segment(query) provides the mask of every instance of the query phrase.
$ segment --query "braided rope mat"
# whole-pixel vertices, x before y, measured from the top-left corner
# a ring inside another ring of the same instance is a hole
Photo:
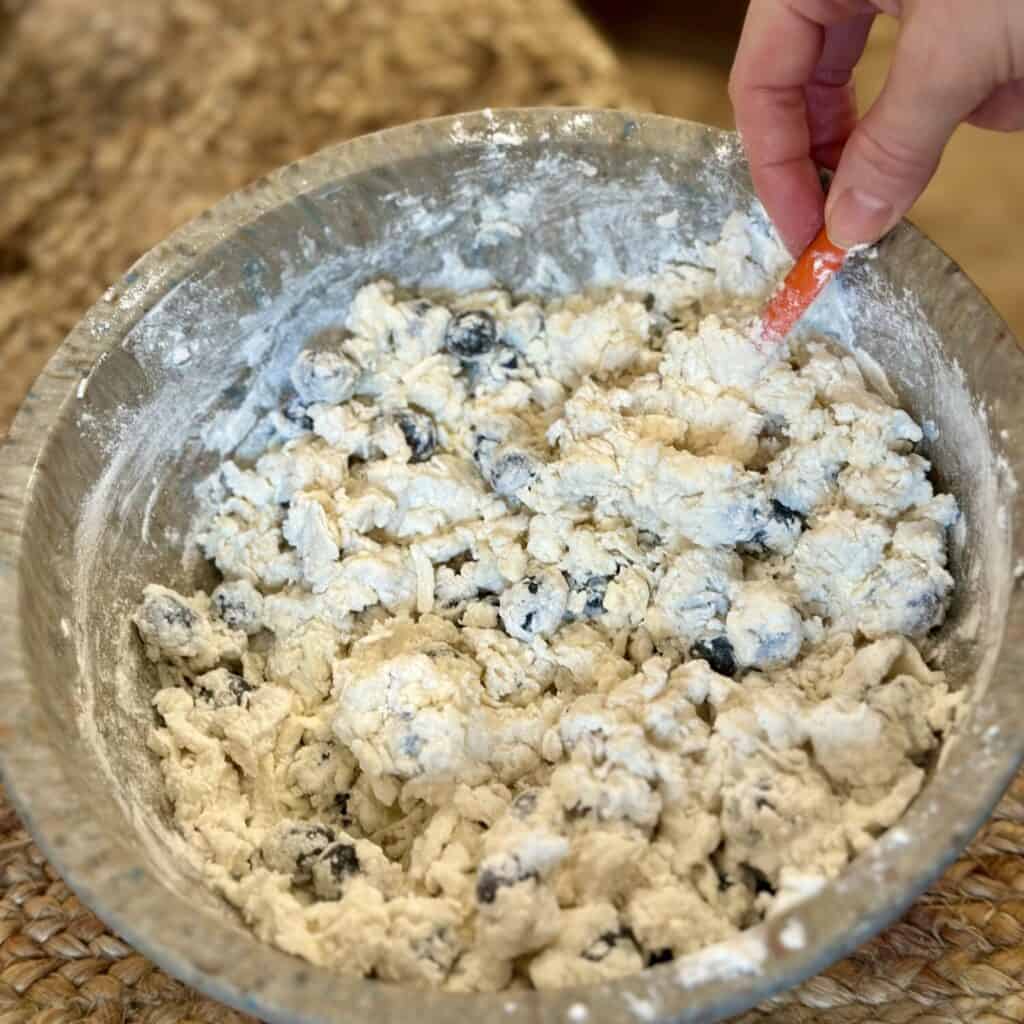
[[[345,137],[406,120],[483,106],[551,103],[636,107],[613,56],[563,0],[234,0],[0,0],[0,322],[0,436],[44,361],[89,304],[142,252],[218,198],[271,168]],[[737,1024],[1013,1024],[1024,1021],[1024,774],[969,851],[899,924],[829,971],[744,1016]],[[69,1022],[164,1024],[241,1024],[246,1019],[167,976],[111,933],[67,888],[28,837],[0,791],[0,1024],[63,1024]]]

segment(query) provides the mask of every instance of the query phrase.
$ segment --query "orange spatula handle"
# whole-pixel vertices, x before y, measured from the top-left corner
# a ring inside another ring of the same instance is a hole
[[[763,337],[766,342],[778,341],[785,337],[843,264],[848,251],[833,244],[828,238],[827,231],[823,228],[798,259],[779,288],[770,300],[762,316]]]

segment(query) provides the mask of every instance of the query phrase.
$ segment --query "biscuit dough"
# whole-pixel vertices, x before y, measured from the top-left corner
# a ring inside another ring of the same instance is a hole
[[[160,759],[173,812],[206,876],[266,942],[343,973],[462,991],[585,984],[636,971],[726,938],[816,890],[900,816],[921,786],[927,761],[953,722],[959,701],[914,644],[942,622],[951,588],[945,532],[958,516],[955,500],[932,489],[918,425],[869,389],[854,360],[814,338],[766,352],[754,343],[752,304],[728,292],[751,254],[735,222],[698,266],[678,265],[642,281],[540,304],[499,291],[413,297],[382,281],[360,289],[340,326],[313,339],[294,364],[288,393],[205,486],[197,542],[224,579],[210,595],[148,586],[134,620],[160,682],[150,746]]]

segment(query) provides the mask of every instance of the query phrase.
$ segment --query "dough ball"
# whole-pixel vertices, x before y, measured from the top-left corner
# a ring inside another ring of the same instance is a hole
[[[500,597],[499,613],[503,626],[510,636],[528,642],[539,636],[547,636],[556,631],[563,620],[568,600],[569,588],[561,572],[554,569],[545,569],[507,588]]]
[[[360,371],[354,362],[340,352],[321,350],[305,350],[296,358],[290,373],[292,383],[301,399],[309,404],[337,404],[347,401],[354,393]]]
[[[745,583],[735,588],[732,607],[726,619],[726,634],[737,662],[742,666],[766,671],[780,668],[791,663],[799,654],[803,640],[803,624],[800,615],[777,587],[767,583]]]

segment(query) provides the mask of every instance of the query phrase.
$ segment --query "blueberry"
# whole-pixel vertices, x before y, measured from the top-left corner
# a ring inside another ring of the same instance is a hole
[[[411,944],[413,954],[419,959],[428,961],[437,967],[445,975],[452,970],[460,955],[460,949],[457,936],[445,925],[432,930],[426,937],[414,939]]]
[[[526,818],[530,816],[536,808],[538,800],[538,791],[534,789],[522,791],[512,802],[511,807],[514,814],[520,818]]]
[[[913,636],[922,635],[937,625],[940,619],[943,606],[943,598],[935,589],[923,589],[907,602],[906,611],[901,625],[907,634]]]
[[[498,441],[496,439],[480,433],[474,433],[472,457],[474,462],[483,470],[483,467],[493,461],[492,456],[498,445]]]
[[[750,865],[745,865],[753,877],[755,894],[767,894],[773,897],[777,894],[777,890],[763,871]]]
[[[765,416],[758,437],[767,439],[778,440],[785,438],[787,430],[789,426],[788,422],[784,416],[777,414],[769,414]]]
[[[411,453],[410,458],[410,463],[420,463],[429,459],[434,453],[437,443],[437,432],[432,419],[426,414],[412,410],[406,410],[396,415],[397,424],[401,430]]]
[[[446,329],[444,340],[445,348],[452,354],[462,359],[474,359],[488,351],[495,345],[497,333],[494,317],[488,312],[483,310],[473,310],[457,314],[449,323]]]
[[[211,599],[216,613],[229,628],[243,631],[251,636],[263,628],[263,597],[250,582],[243,580],[223,582],[212,592]]]
[[[649,967],[672,961],[675,955],[673,950],[669,947],[665,947],[660,949],[652,951],[648,954],[645,965]]]
[[[501,367],[505,369],[516,369],[518,366],[518,355],[514,352],[509,352],[501,357],[500,362]]]
[[[637,542],[641,549],[645,551],[649,551],[661,546],[663,542],[661,537],[652,531],[641,529],[637,535]]]
[[[291,380],[300,398],[307,403],[337,404],[348,400],[354,392],[359,375],[359,370],[355,363],[341,353],[323,350],[305,350],[299,354],[291,369]]]
[[[424,741],[422,737],[413,733],[409,733],[402,737],[399,745],[400,753],[405,756],[415,759],[423,749],[424,745]]]
[[[296,396],[285,403],[281,410],[284,418],[290,423],[302,431],[312,431],[314,424],[312,417],[308,413],[308,405]]]
[[[777,500],[772,499],[766,513],[755,509],[755,519],[760,524],[748,541],[739,545],[744,554],[763,555],[777,549],[787,536],[794,540],[800,534],[806,523],[806,518],[802,513],[787,506]]]
[[[324,899],[335,899],[341,896],[346,881],[360,872],[361,866],[355,846],[348,841],[339,840],[326,847],[317,857],[312,869],[314,888],[318,896]]]
[[[334,795],[333,802],[334,809],[345,824],[349,823],[351,819],[349,813],[349,804],[351,796],[349,792],[339,792]]]
[[[255,691],[255,687],[238,674],[224,669],[218,669],[200,676],[195,681],[196,685],[204,694],[208,694],[213,705],[218,708],[236,706],[247,707],[249,703],[249,696]]]
[[[158,647],[174,655],[191,656],[197,652],[193,649],[200,620],[198,613],[190,608],[182,596],[166,588],[155,586],[146,587],[142,605],[136,614],[135,621],[140,634],[145,643]]]
[[[566,817],[571,821],[587,818],[595,813],[596,808],[582,800],[578,800],[565,808]]]
[[[229,672],[225,669],[216,669],[198,678],[195,683],[204,693],[208,693],[215,708],[249,708],[249,696],[257,688],[236,672]]]
[[[340,879],[356,874],[361,868],[356,850],[353,845],[343,842],[337,842],[326,849],[318,859],[320,863],[325,863],[334,877]]]
[[[248,705],[248,695],[255,691],[255,687],[250,684],[244,677],[235,673],[229,673],[228,684],[228,691],[236,705]]]
[[[501,878],[491,870],[483,870],[478,876],[476,888],[476,895],[478,902],[485,904],[492,904],[495,900],[499,887],[510,884],[509,880]]]
[[[604,613],[604,601],[609,581],[609,576],[594,575],[588,578],[583,588],[586,595],[586,603],[583,610],[583,614],[588,617],[594,617]]]
[[[510,865],[504,870],[491,867],[482,867],[478,873],[476,889],[476,896],[479,903],[490,904],[494,903],[500,888],[511,886],[524,881],[537,878],[536,872],[519,873],[518,865]]]
[[[143,614],[148,621],[159,627],[190,630],[195,626],[197,620],[196,615],[184,602],[183,598],[171,593],[165,593],[146,597],[143,606]]]
[[[732,645],[725,636],[716,636],[707,641],[700,641],[694,644],[690,650],[691,657],[707,661],[712,670],[721,675],[731,677],[735,675],[737,667]]]
[[[529,485],[536,479],[538,472],[537,461],[528,453],[518,450],[507,450],[498,455],[490,463],[486,472],[487,480],[496,493],[503,496],[511,496]]]
[[[506,632],[519,640],[530,641],[536,636],[553,633],[561,623],[565,613],[568,595],[568,587],[562,574],[556,570],[549,569],[536,576],[528,577],[502,592],[499,604],[499,615]]]
[[[318,856],[335,838],[334,830],[327,826],[315,824],[299,830],[301,841],[304,846],[302,850],[296,857],[296,867],[301,872],[306,872],[312,860]]]
[[[291,875],[296,885],[310,882],[313,862],[337,839],[334,830],[323,824],[290,821],[286,819],[278,824],[263,840],[261,851],[264,861],[271,870]]]
[[[786,525],[802,529],[806,522],[806,517],[798,511],[788,507],[777,500],[773,499],[771,502],[771,515],[773,519]]]

